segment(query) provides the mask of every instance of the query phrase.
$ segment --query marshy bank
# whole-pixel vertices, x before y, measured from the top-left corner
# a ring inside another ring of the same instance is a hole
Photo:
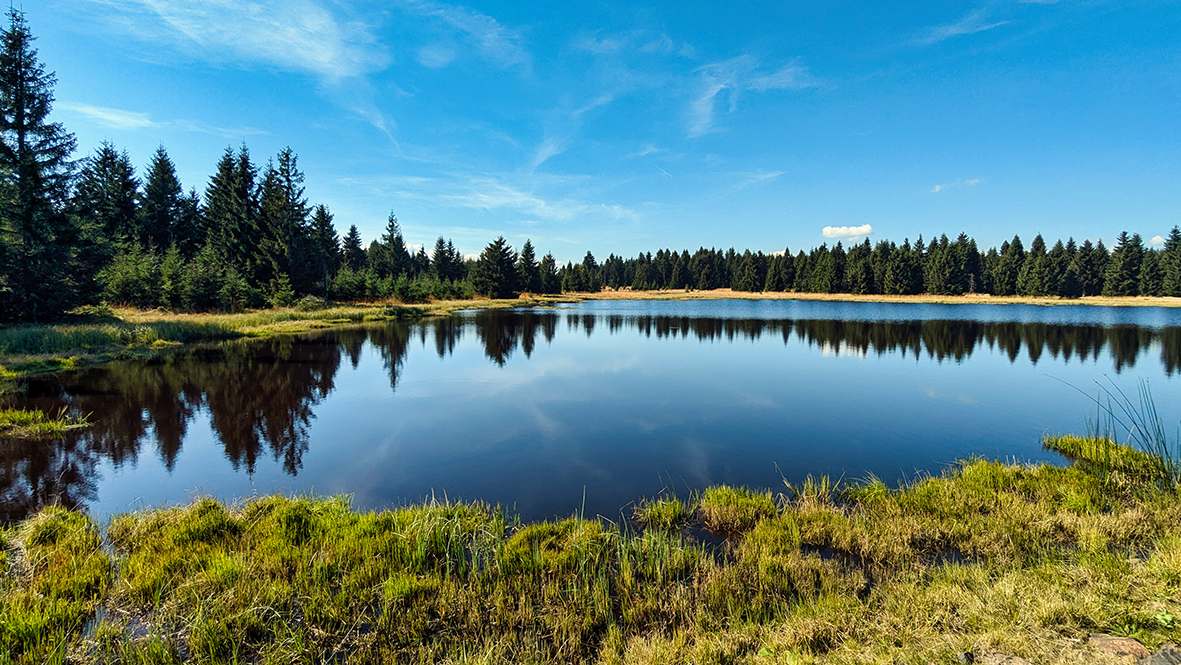
[[[318,299],[304,299],[299,306],[232,313],[183,314],[159,310],[142,310],[101,306],[83,308],[63,321],[44,324],[18,324],[0,327],[0,395],[15,388],[14,381],[28,377],[74,370],[115,360],[153,357],[186,345],[241,338],[301,333],[343,325],[413,319],[448,314],[459,309],[489,309],[550,304],[554,299],[541,297],[507,301],[481,300],[438,301],[426,304],[360,304],[332,305]]]
[[[488,504],[435,502],[380,512],[354,512],[346,499],[260,497],[231,507],[212,500],[118,516],[103,528],[81,513],[51,507],[3,532],[0,650],[14,662],[196,663],[289,662],[952,663],[1000,652],[1040,663],[1076,662],[1081,654],[1105,662],[1086,642],[1090,632],[1132,636],[1151,648],[1181,640],[1181,492],[1161,460],[1105,439],[1048,438],[1046,444],[1076,459],[1067,467],[970,460],[894,490],[876,479],[844,487],[816,478],[777,493],[718,486],[688,499],[668,495],[638,502],[634,520],[570,519],[523,524]],[[704,527],[717,537],[694,538]]]

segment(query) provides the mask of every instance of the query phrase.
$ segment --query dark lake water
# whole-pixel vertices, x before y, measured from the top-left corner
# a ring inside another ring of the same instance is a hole
[[[0,440],[0,519],[19,519],[49,501],[85,507],[100,518],[134,509],[184,502],[201,493],[228,500],[266,493],[351,494],[358,508],[380,508],[439,497],[499,503],[532,520],[583,511],[616,519],[631,501],[669,489],[681,493],[719,483],[775,488],[813,473],[859,479],[872,473],[892,484],[975,454],[997,459],[1062,462],[1040,446],[1043,433],[1084,432],[1100,381],[1132,393],[1146,379],[1170,433],[1181,418],[1181,309],[940,305],[721,300],[685,302],[596,301],[560,309],[466,312],[447,318],[336,330],[302,336],[222,344],[181,352],[155,362],[124,362],[29,384],[18,405],[93,414],[94,428],[55,442]]]

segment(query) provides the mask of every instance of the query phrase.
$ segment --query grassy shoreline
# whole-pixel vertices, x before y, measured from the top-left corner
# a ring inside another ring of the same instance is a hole
[[[1010,305],[1019,304],[1045,306],[1060,305],[1078,305],[1120,307],[1181,307],[1181,298],[1144,296],[1126,297],[1091,296],[1073,299],[1056,297],[994,296],[985,294],[949,295],[868,295],[791,292],[743,292],[730,289],[698,290],[671,290],[637,291],[623,289],[593,293],[576,293],[564,294],[570,297],[585,300],[700,300],[719,299],[784,300],[929,304],[979,304]]]
[[[230,507],[209,499],[117,517],[104,529],[81,514],[53,507],[0,533],[0,650],[15,662],[42,663],[64,653],[70,662],[198,663],[381,662],[436,663],[959,663],[1011,654],[1038,663],[1125,662],[1087,641],[1092,632],[1132,636],[1151,648],[1181,640],[1181,491],[1174,481],[1163,484],[1148,455],[1104,441],[1061,436],[1046,443],[1078,460],[1067,468],[971,460],[896,490],[874,480],[842,488],[817,478],[779,494],[722,486],[688,499],[666,496],[640,501],[632,523],[579,518],[524,524],[483,503],[433,503],[375,512],[354,512],[346,499],[261,497]],[[693,539],[691,529],[704,527],[725,538],[710,546]]]
[[[14,380],[83,368],[119,359],[156,356],[186,345],[227,339],[301,333],[312,330],[373,321],[441,316],[462,309],[484,309],[542,306],[587,300],[686,300],[731,299],[953,304],[998,304],[1181,307],[1181,298],[1155,297],[1091,297],[1074,299],[1019,297],[997,297],[985,295],[944,296],[902,296],[796,293],[751,293],[720,289],[707,291],[635,291],[627,290],[564,294],[560,296],[526,296],[511,300],[484,299],[440,301],[424,304],[350,304],[311,311],[283,308],[232,313],[179,314],[157,310],[113,309],[104,317],[80,317],[78,321],[49,324],[23,324],[0,327],[0,394],[12,389]]]
[[[492,300],[486,299],[441,301],[425,304],[354,304],[307,311],[291,308],[281,308],[233,313],[188,314],[126,308],[116,308],[101,316],[78,317],[77,321],[43,324],[20,324],[0,328],[0,395],[5,391],[4,383],[35,376],[75,370],[120,359],[154,357],[187,345],[247,337],[264,337],[376,321],[418,318],[445,315],[460,309],[486,309],[551,304],[559,299],[542,297],[529,297],[516,300]]]

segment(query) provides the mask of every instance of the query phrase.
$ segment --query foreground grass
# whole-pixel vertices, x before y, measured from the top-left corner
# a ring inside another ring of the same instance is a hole
[[[419,305],[359,304],[306,311],[295,308],[281,308],[233,313],[180,314],[156,310],[142,311],[124,308],[103,311],[99,316],[79,316],[77,321],[45,325],[17,325],[0,328],[0,394],[14,388],[16,379],[71,370],[116,359],[153,356],[188,344],[238,338],[297,333],[341,325],[447,314],[458,309],[509,307],[550,303],[552,299],[524,298],[510,301],[476,300],[442,301]]]
[[[777,497],[733,488],[711,488],[690,504],[669,496],[642,503],[637,511],[650,527],[577,519],[520,525],[485,504],[431,504],[373,513],[353,512],[347,500],[264,497],[230,508],[212,500],[117,517],[106,530],[110,548],[103,548],[97,527],[83,515],[52,508],[1,535],[0,662],[398,663],[958,663],[963,654],[1006,653],[1040,663],[1113,662],[1087,650],[1085,638],[1093,631],[1134,636],[1152,647],[1181,637],[1181,495],[1137,475],[1090,462],[1086,451],[1120,459],[1126,452],[1102,441],[1077,446],[1080,462],[1066,468],[971,461],[895,491],[876,481],[840,489],[816,479]],[[686,535],[703,520],[727,531],[727,540],[708,548]]]

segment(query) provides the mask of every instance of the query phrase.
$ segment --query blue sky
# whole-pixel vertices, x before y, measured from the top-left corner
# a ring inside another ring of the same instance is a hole
[[[1153,239],[1181,221],[1181,2],[1050,0],[957,2],[583,3],[320,0],[37,0],[23,5],[45,65],[58,74],[56,117],[77,135],[83,156],[107,139],[128,152],[141,171],[158,144],[168,147],[185,186],[203,190],[221,152],[244,141],[259,163],[289,144],[299,155],[311,201],[329,205],[342,232],[355,223],[367,241],[378,234],[392,208],[410,243],[429,243],[442,234],[470,254],[499,234],[518,247],[527,238],[562,261],[661,248],[734,247],[769,251],[805,248],[839,239],[894,239],[966,231],[987,247],[1014,235],[1111,239],[1123,228]]]

